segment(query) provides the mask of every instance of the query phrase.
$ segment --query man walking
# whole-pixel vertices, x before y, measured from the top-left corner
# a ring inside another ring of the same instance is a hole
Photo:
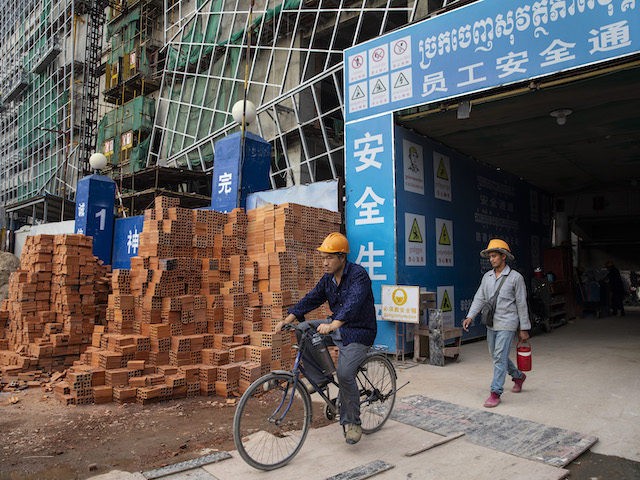
[[[526,286],[522,275],[507,265],[507,260],[513,262],[514,258],[507,243],[499,239],[492,239],[485,250],[481,251],[481,256],[489,259],[492,269],[485,273],[467,315],[462,324],[464,330],[467,331],[474,318],[492,298],[498,291],[492,323],[487,324],[487,345],[493,361],[494,370],[490,390],[490,395],[483,405],[488,408],[495,407],[499,404],[507,372],[511,377],[514,383],[512,392],[519,393],[526,378],[525,374],[518,369],[509,358],[510,349],[517,331],[519,327],[519,337],[522,341],[529,339],[530,322],[528,314],[526,295]]]

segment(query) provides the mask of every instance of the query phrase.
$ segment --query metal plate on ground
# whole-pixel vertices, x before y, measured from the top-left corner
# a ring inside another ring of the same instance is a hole
[[[376,460],[367,464],[356,467],[352,469],[327,478],[327,480],[363,480],[371,477],[377,474],[394,468],[394,465],[389,464],[381,460]]]
[[[597,441],[597,437],[587,435],[518,418],[463,406],[418,395],[402,398],[396,405],[391,418],[400,422],[442,435],[449,435],[456,432],[466,432],[466,440],[477,445],[529,459],[543,462],[556,467],[564,467],[589,448]]]
[[[232,457],[228,452],[217,452],[197,458],[192,460],[181,462],[157,469],[145,472],[142,473],[144,477],[150,480],[156,479],[180,472],[200,467],[204,465],[221,461]]]

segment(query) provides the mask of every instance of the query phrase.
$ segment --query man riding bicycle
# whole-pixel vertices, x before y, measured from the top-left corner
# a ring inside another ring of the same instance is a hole
[[[315,287],[294,306],[288,310],[289,315],[282,321],[276,325],[276,331],[295,320],[302,321],[301,327],[316,328],[319,333],[325,335],[325,344],[339,346],[339,356],[337,374],[339,386],[340,422],[344,429],[347,444],[355,444],[360,440],[362,433],[360,414],[359,391],[356,381],[357,368],[365,358],[376,337],[377,329],[374,300],[370,278],[366,270],[359,265],[347,261],[346,256],[349,251],[349,244],[345,235],[335,232],[328,235],[318,249],[324,264],[325,273]],[[320,387],[326,386],[330,380],[315,366],[310,354],[304,354],[303,361],[307,377]],[[327,300],[333,314],[329,319],[304,322],[304,315],[322,305]]]

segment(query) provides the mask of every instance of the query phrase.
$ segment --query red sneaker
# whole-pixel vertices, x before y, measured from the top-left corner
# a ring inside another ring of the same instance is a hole
[[[523,383],[526,379],[526,375],[522,372],[522,377],[518,379],[513,378],[514,385],[512,388],[512,393],[517,393],[521,392]]]
[[[492,408],[498,406],[500,403],[500,395],[492,391],[490,395],[484,403],[484,407],[488,408]]]

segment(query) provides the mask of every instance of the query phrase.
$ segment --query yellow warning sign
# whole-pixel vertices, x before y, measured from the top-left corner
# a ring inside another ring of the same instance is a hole
[[[422,243],[423,242],[423,238],[418,224],[417,219],[414,218],[408,240],[410,242],[418,243]]]
[[[440,158],[439,164],[437,172],[437,177],[440,179],[447,181],[449,180],[448,172],[444,163],[443,158]]]
[[[451,244],[451,240],[448,232],[445,223],[443,223],[441,232],[438,243],[441,245],[445,245],[450,246]]]
[[[440,308],[442,312],[448,312],[452,311],[452,307],[450,299],[447,290],[445,290],[443,296],[443,300],[442,300]]]

